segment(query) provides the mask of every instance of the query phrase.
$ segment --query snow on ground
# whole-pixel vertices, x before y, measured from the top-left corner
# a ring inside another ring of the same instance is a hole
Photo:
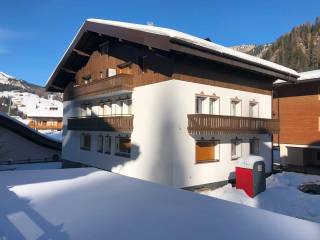
[[[320,223],[320,195],[312,195],[301,192],[297,189],[300,184],[312,181],[320,181],[320,176],[302,174],[287,172],[283,172],[270,176],[267,180],[267,190],[253,198],[248,197],[243,190],[238,190],[229,184],[221,188],[214,190],[201,192],[202,194],[238,203],[279,213],[287,215]],[[319,240],[320,238],[320,232],[319,234]]]
[[[54,130],[55,131],[49,130],[40,130],[38,131],[44,134],[48,137],[50,138],[61,142],[62,140],[62,131],[58,131]]]
[[[128,239],[132,240],[139,239],[184,239],[236,239],[241,240],[248,239],[271,240],[282,239],[299,240],[297,239],[319,240],[320,232],[320,225],[318,224],[258,209],[245,206],[179,189],[168,187],[91,168],[82,168],[78,169],[38,170],[0,172],[0,239],[109,239]]]
[[[62,165],[62,163],[60,162],[48,162],[46,163],[29,163],[23,164],[5,165],[0,165],[0,171],[17,170],[31,170],[50,169],[60,169]]]

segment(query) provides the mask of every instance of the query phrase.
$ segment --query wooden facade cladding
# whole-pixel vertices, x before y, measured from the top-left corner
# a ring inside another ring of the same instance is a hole
[[[68,130],[75,130],[96,131],[100,131],[121,132],[132,132],[133,128],[133,116],[131,115],[129,116],[121,116],[99,117],[95,117],[73,118],[69,118],[68,121]]]
[[[271,95],[272,83],[273,79],[264,75],[241,70],[236,68],[185,55],[170,54],[163,52],[149,50],[149,49],[127,43],[115,41],[109,44],[108,53],[102,53],[98,51],[94,51],[88,58],[87,63],[74,74],[73,81],[65,89],[65,100],[73,99],[83,95],[93,95],[106,92],[111,92],[121,90],[121,86],[114,88],[106,83],[98,85],[98,82],[103,81],[107,82],[108,78],[105,77],[106,70],[113,69],[118,77],[114,76],[115,79],[119,78],[120,82],[122,77],[130,75],[133,80],[126,80],[124,90],[128,90],[128,83],[131,91],[136,87],[167,81],[173,79],[219,87],[251,92],[260,94]],[[90,77],[89,81],[84,79]],[[96,91],[98,87],[101,91]],[[74,84],[77,88],[72,87]],[[85,82],[89,83],[84,85]]]
[[[320,96],[319,94],[320,82],[307,82],[282,86],[277,89],[274,95],[273,104],[273,118],[279,118],[281,132],[279,134],[274,136],[275,142],[279,142],[285,144],[291,144],[316,146],[320,146]]]
[[[74,86],[73,84],[69,85],[66,90],[64,96],[64,100],[70,100],[83,96],[89,96],[113,92],[119,92],[124,91],[129,92],[133,90],[133,79],[132,75],[126,74],[118,74],[118,75],[101,79],[91,82],[87,84],[83,84],[78,86]]]
[[[248,133],[253,134],[266,133],[270,133],[270,134],[279,132],[279,124],[278,120],[272,119],[253,118],[247,117],[225,116],[221,115],[199,114],[188,114],[188,132],[192,135],[199,135],[201,134],[206,135],[215,134],[238,133]]]

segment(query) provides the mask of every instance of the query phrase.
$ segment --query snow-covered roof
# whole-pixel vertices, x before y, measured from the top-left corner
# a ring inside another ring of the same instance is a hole
[[[63,110],[62,108],[55,105],[51,105],[53,106],[41,106],[37,108],[28,108],[26,112],[27,117],[39,117],[56,118],[62,118],[63,116]]]
[[[300,77],[296,80],[298,80],[298,82],[311,81],[319,81],[320,79],[320,69],[316,70],[315,70],[303,72],[298,73]],[[285,81],[281,79],[277,79],[273,84],[275,85],[284,84],[285,82]]]
[[[172,29],[154,26],[137,24],[122,22],[108,20],[96,19],[87,19],[88,22],[100,23],[101,24],[116,26],[140,31],[147,32],[159,35],[167,36],[171,38],[175,38],[193,44],[224,54],[241,59],[254,63],[257,63],[267,67],[275,69],[288,74],[294,75],[298,75],[296,71],[278,64],[247,54],[243,53],[227,47],[214,43],[198,37],[178,31]]]
[[[16,119],[0,111],[0,126],[10,129],[24,137],[28,138],[33,141],[47,146],[55,148],[60,148],[61,150],[61,141],[52,138],[38,131],[33,129]]]
[[[182,49],[191,49],[195,46],[199,48],[191,54],[201,54],[196,51],[205,52],[211,56],[220,56],[215,58],[215,61],[219,61],[233,65],[237,62],[236,66],[259,72],[263,72],[267,74],[287,80],[294,80],[298,77],[298,73],[291,69],[275,63],[256,57],[235,50],[200,38],[189,34],[177,31],[172,29],[154,26],[130,23],[116,21],[97,19],[87,19],[81,27],[58,64],[54,71],[47,81],[46,86],[47,89],[52,91],[57,90],[60,92],[63,84],[57,85],[53,84],[64,65],[84,33],[87,32],[95,32],[113,37],[118,37],[118,38],[146,45],[166,51],[174,50],[179,51],[188,51]],[[177,44],[186,45],[191,45],[186,48],[181,48],[177,47]],[[66,81],[60,75],[57,81]]]
[[[304,72],[299,73],[300,77],[298,79],[299,81],[310,80],[320,80],[320,69],[318,70],[316,70]]]
[[[319,240],[320,224],[299,219],[206,196],[184,190],[172,188],[117,174],[92,168],[75,168],[71,169],[38,170],[1,172],[0,177],[1,196],[0,201],[1,211],[0,219],[4,218],[0,226],[1,234],[6,239],[106,239],[128,240],[148,239],[157,240],[173,240],[181,239],[185,240],[204,239],[245,240],[249,239],[270,240],[281,240],[285,239],[296,240],[306,239],[311,240]]]

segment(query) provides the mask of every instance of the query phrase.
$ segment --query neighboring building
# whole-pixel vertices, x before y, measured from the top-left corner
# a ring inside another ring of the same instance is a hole
[[[27,113],[26,114],[29,121],[28,126],[34,129],[39,130],[61,130],[62,128],[63,106],[57,101],[60,104],[56,104],[54,101],[50,101],[46,104],[36,104],[35,108],[28,109]]]
[[[59,160],[61,152],[61,142],[57,141],[46,136],[30,128],[24,124],[13,118],[5,114],[0,112],[0,164],[14,164],[18,163],[41,162],[55,161]]]
[[[320,167],[320,70],[306,72],[300,73],[300,77],[296,84],[287,84],[279,81],[274,88],[273,113],[274,118],[279,118],[280,122],[280,134],[276,134],[274,137],[275,143],[279,143],[280,147],[280,161],[284,166],[299,167]]]
[[[46,90],[64,92],[64,125],[62,159],[78,162],[126,175],[178,187],[185,187],[226,181],[233,178],[237,159],[252,154],[259,155],[265,158],[267,172],[271,172],[271,163],[272,133],[278,131],[278,120],[272,120],[272,83],[278,78],[294,82],[298,76],[295,71],[267,61],[247,55],[196,37],[169,29],[149,26],[110,21],[92,19],[85,22],[47,83]]]
[[[13,91],[6,94],[11,98],[10,109],[16,108],[23,118],[18,118],[16,115],[16,119],[26,124],[30,127],[37,130],[61,130],[62,128],[63,106],[63,102],[56,100],[54,100],[52,95],[48,95],[48,99],[40,97],[38,95],[27,92],[15,92]],[[7,111],[10,112],[11,117],[12,111]]]

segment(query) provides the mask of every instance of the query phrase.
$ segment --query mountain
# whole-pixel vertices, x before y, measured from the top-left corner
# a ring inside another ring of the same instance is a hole
[[[241,44],[243,45],[235,46],[231,47],[232,49],[245,53],[261,58],[266,51],[268,50],[271,45],[272,44],[264,44],[260,45],[252,44]]]
[[[231,47],[237,50],[243,52],[283,65],[296,70],[299,72],[320,69],[320,17],[317,17],[314,23],[308,22],[293,28],[290,32],[285,34],[281,36],[274,42],[270,44],[258,45],[252,45],[254,44],[237,46]]]
[[[27,92],[35,94],[41,97],[47,98],[48,97],[48,93],[46,92],[44,87],[39,86],[35,84],[30,83],[24,80],[17,79],[14,77],[7,74],[3,72],[0,72],[0,92],[7,91],[12,91]],[[52,97],[57,100],[62,101],[62,94],[60,93],[51,93],[49,94],[54,96]]]

